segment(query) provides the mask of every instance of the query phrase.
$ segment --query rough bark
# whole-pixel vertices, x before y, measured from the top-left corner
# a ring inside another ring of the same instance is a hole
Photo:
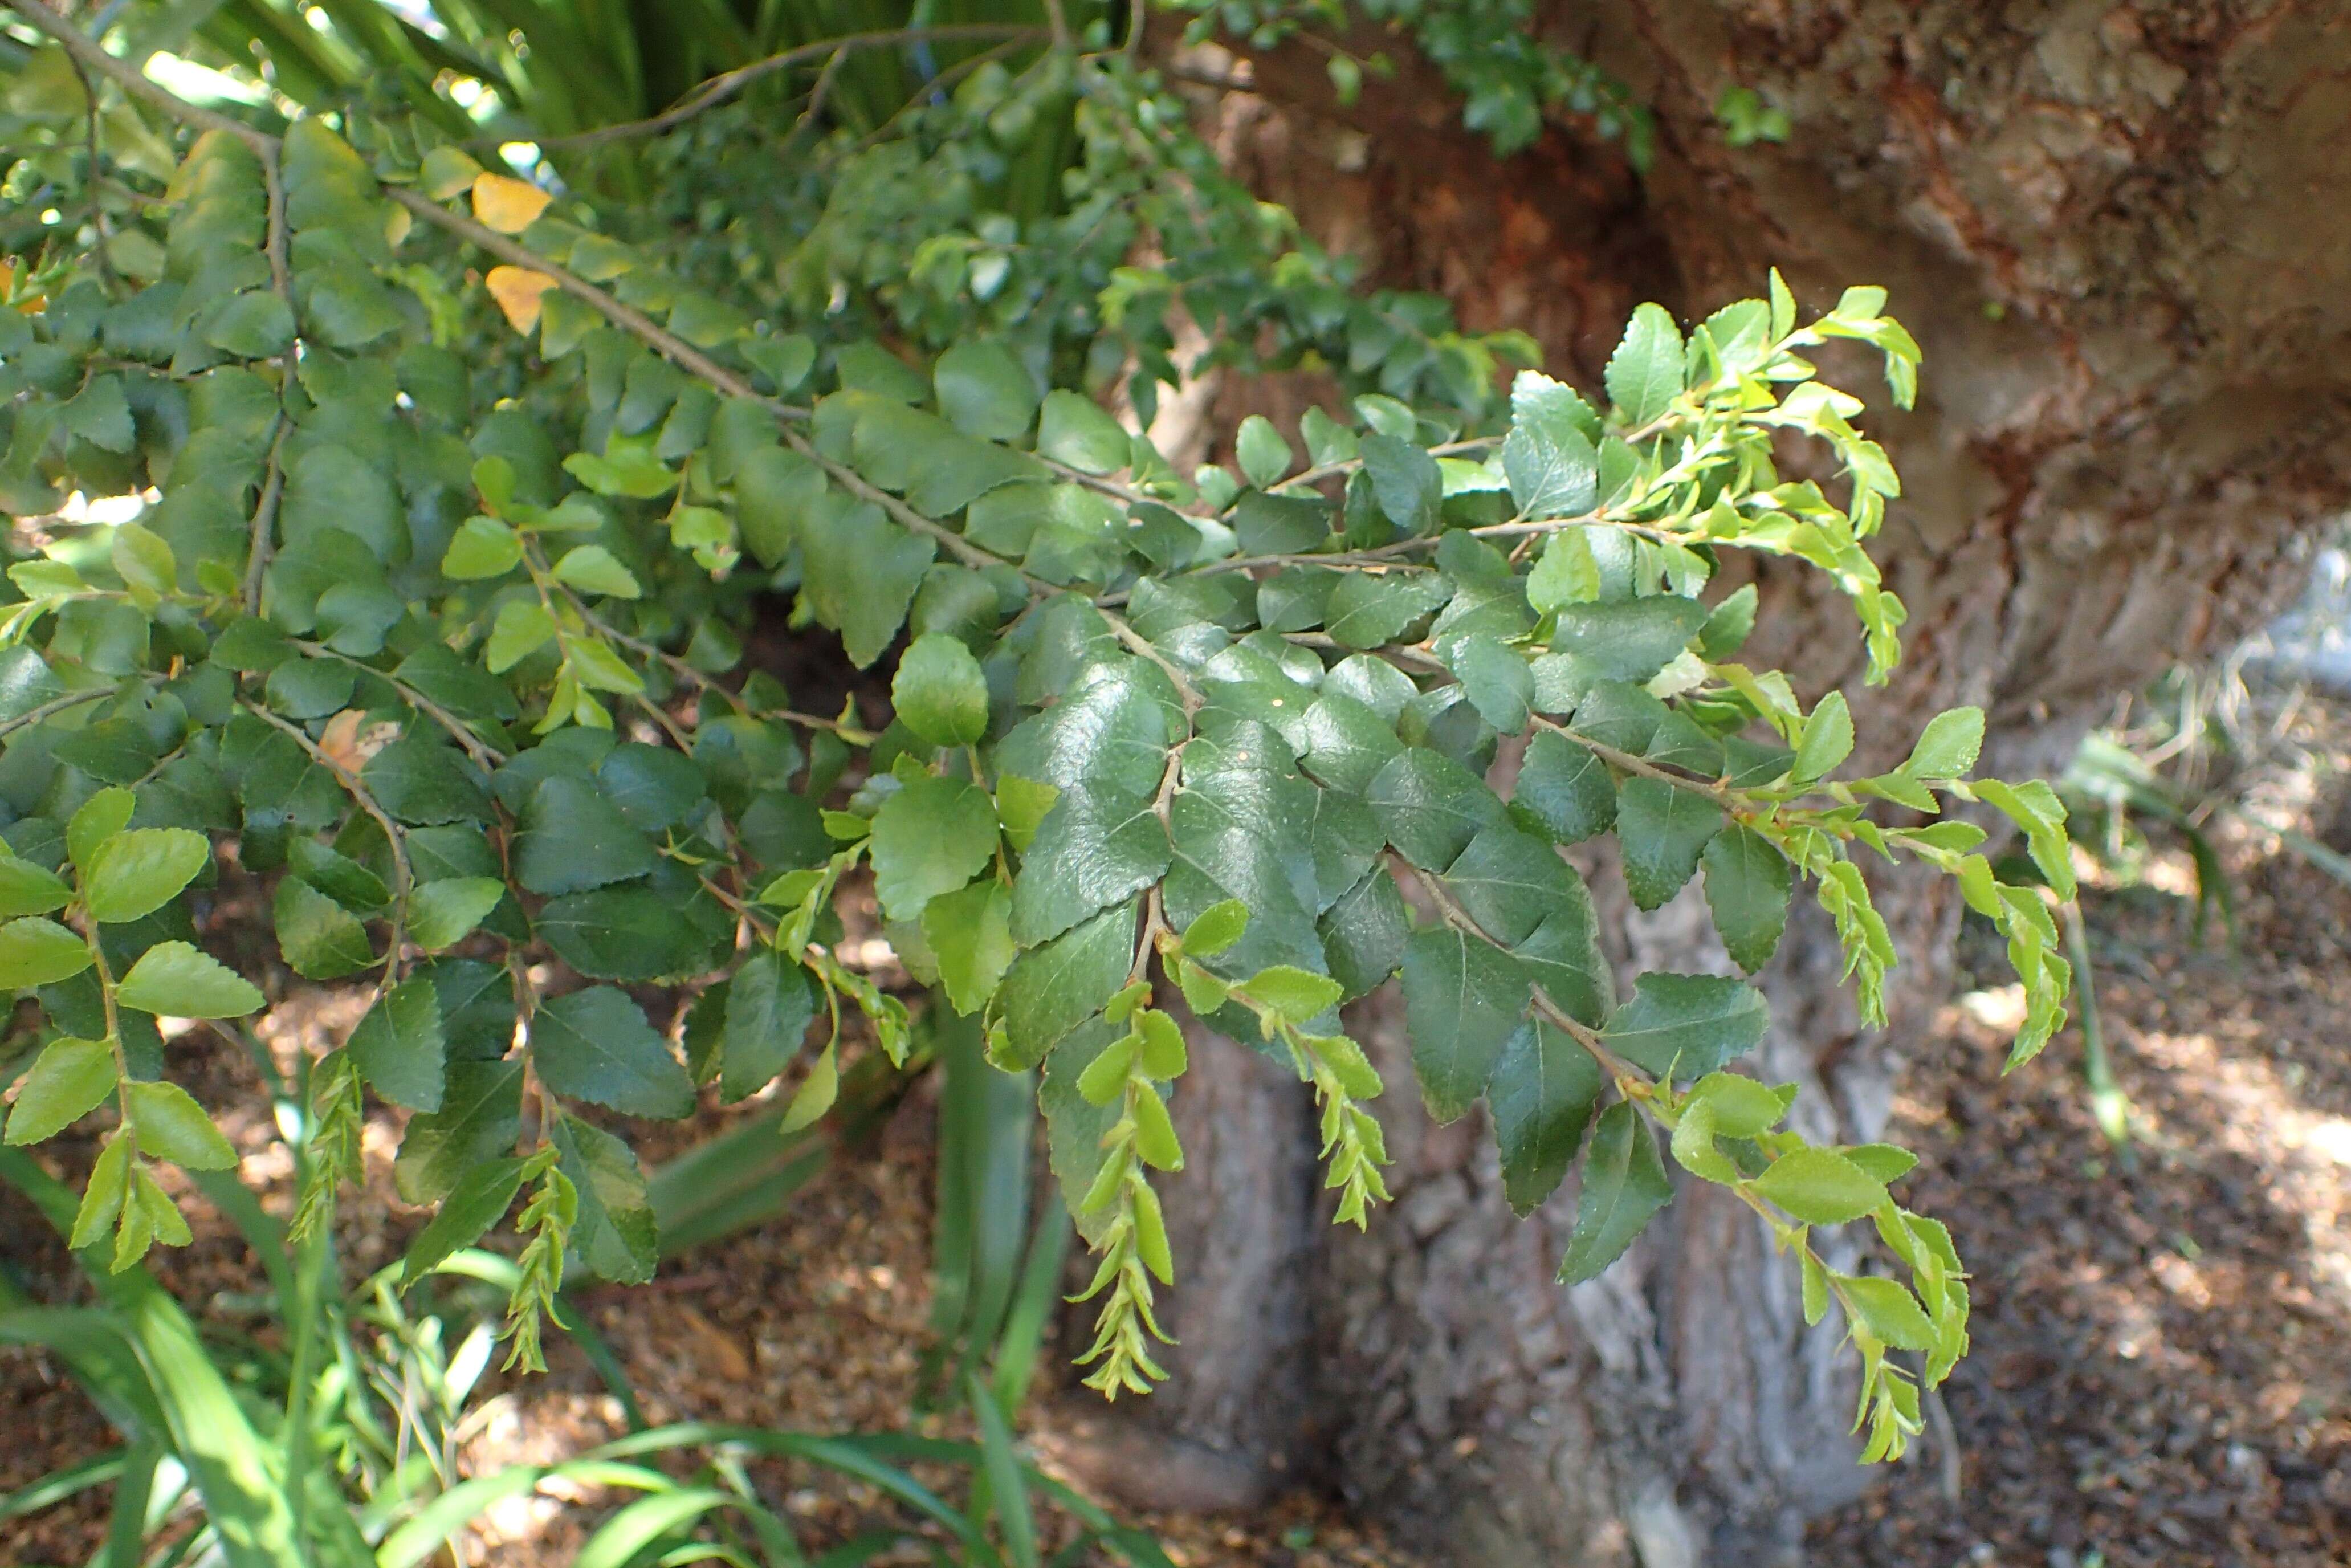
[[[1217,105],[1234,163],[1387,282],[1446,293],[1470,326],[1530,329],[1560,371],[1592,381],[1631,304],[1653,297],[1690,316],[1747,293],[1777,264],[1811,305],[1853,280],[1883,283],[1928,356],[1918,411],[1875,418],[1909,486],[1877,549],[1913,614],[1896,685],[1865,694],[1849,613],[1796,574],[1766,571],[1761,657],[1785,664],[1809,693],[1845,685],[1863,734],[1895,757],[1933,709],[1977,701],[1993,716],[1986,768],[2018,775],[2053,770],[2114,695],[2248,628],[2294,584],[2303,543],[2351,494],[2351,26],[2327,4],[1625,0],[1557,9],[1558,37],[1625,74],[1658,112],[1658,156],[1645,179],[1566,125],[1499,169],[1427,77],[1406,78],[1345,110],[1330,102],[1316,57],[1253,60],[1259,92]],[[1616,1270],[1571,1291],[1550,1282],[1573,1213],[1573,1186],[1524,1225],[1504,1207],[1483,1117],[1431,1127],[1410,1092],[1397,1008],[1375,998],[1355,1018],[1394,1086],[1385,1106],[1397,1203],[1366,1234],[1311,1232],[1311,1133],[1293,1094],[1269,1123],[1196,1067],[1178,1103],[1186,1136],[1218,1151],[1176,1186],[1172,1210],[1193,1281],[1176,1293],[1178,1385],[1143,1419],[1215,1453],[1240,1492],[1271,1456],[1311,1466],[1437,1556],[1468,1564],[1740,1564],[1800,1560],[1802,1521],[1866,1485],[1844,1434],[1853,1387],[1833,1329],[1802,1330],[1792,1277],[1744,1212],[1702,1189],[1687,1194]],[[1956,903],[1924,882],[1893,878],[1878,893],[1907,957],[1892,1030],[1865,1038],[1842,998],[1825,922],[1799,921],[1765,979],[1776,1019],[1760,1071],[1806,1083],[1815,1133],[1865,1137],[1883,1123],[1895,1064],[1941,982]],[[1726,967],[1687,906],[1635,920],[1595,867],[1625,968]],[[1790,111],[1789,145],[1727,148],[1709,111],[1722,89],[1743,83]]]

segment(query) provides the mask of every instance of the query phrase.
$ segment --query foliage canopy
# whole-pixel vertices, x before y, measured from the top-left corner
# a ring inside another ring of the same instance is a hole
[[[129,8],[120,46],[237,67],[211,109],[167,92],[37,0],[16,0],[0,329],[0,493],[17,522],[0,650],[0,982],[38,996],[47,1025],[7,1119],[12,1145],[112,1115],[73,1234],[122,1266],[189,1231],[154,1167],[226,1165],[230,1145],[169,1073],[162,1020],[241,1017],[266,996],[196,941],[218,845],[264,880],[284,968],[371,986],[365,1019],[312,1072],[306,1233],[356,1170],[366,1096],[408,1108],[400,1190],[437,1208],[412,1274],[514,1218],[511,1360],[536,1364],[539,1320],[568,1270],[644,1280],[657,1243],[640,1166],[614,1117],[677,1117],[799,1073],[788,1128],[826,1114],[852,1039],[908,1062],[926,1027],[843,950],[842,903],[872,899],[895,953],[1040,1098],[1061,1186],[1098,1260],[1091,1382],[1110,1396],[1152,1384],[1155,1290],[1176,1274],[1153,1177],[1183,1162],[1166,1098],[1188,1065],[1174,999],[1312,1084],[1337,1218],[1363,1224],[1384,1197],[1380,1082],[1340,1009],[1400,974],[1418,1090],[1440,1120],[1488,1103],[1511,1203],[1531,1210],[1584,1158],[1563,1281],[1604,1270],[1672,1196],[1667,1164],[1738,1194],[1800,1259],[1808,1314],[1840,1309],[1864,1362],[1871,1455],[1896,1453],[1966,1343],[1967,1290],[1946,1229],[1891,1197],[1908,1154],[1820,1144],[1788,1124],[1795,1092],[1733,1071],[1770,1028],[1763,995],[1728,975],[1647,974],[1616,995],[1583,881],[1556,848],[1614,835],[1633,900],[1654,909],[1698,879],[1729,956],[1750,974],[1771,959],[1799,888],[1833,917],[1867,1021],[1896,956],[1857,854],[1937,867],[2005,935],[2030,1002],[2019,1061],[2058,1026],[2069,975],[2041,891],[2002,883],[1948,802],[1979,802],[2016,823],[2049,883],[2068,887],[2062,808],[2044,785],[1973,780],[1983,715],[1941,714],[1898,768],[1858,777],[1847,704],[1740,662],[1758,597],[1713,587],[1728,551],[1792,557],[1849,596],[1876,681],[1894,674],[1904,613],[1867,552],[1899,481],[1813,357],[1840,341],[1876,349],[1895,402],[1911,402],[1919,350],[1865,286],[1808,316],[1782,281],[1689,327],[1643,305],[1592,398],[1536,371],[1523,339],[1462,333],[1438,300],[1371,290],[1223,173],[1118,13],[829,36],[789,5],[682,30],[679,59],[611,59],[570,6],[324,5],[308,26],[260,0],[222,8],[197,40],[154,32],[182,7]],[[1335,393],[1290,432],[1253,416],[1233,434],[1234,463],[1181,474],[1144,432],[1167,392],[1215,368],[1318,370]],[[806,710],[758,653],[757,622],[785,603],[860,668],[890,669],[891,723]],[[1810,1229],[1869,1219],[1904,1277],[1831,1269]],[[1470,92],[1530,112],[1586,89],[1542,58]],[[1474,66],[1458,7],[1373,8]],[[691,987],[673,1040],[625,987]],[[1280,33],[1279,7],[1222,19]]]

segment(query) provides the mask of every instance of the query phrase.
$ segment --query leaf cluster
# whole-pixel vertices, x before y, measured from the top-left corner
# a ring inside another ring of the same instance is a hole
[[[597,161],[497,172],[429,112],[313,105],[279,132],[183,106],[57,21],[46,52],[100,83],[104,179],[147,179],[134,230],[97,226],[11,277],[0,322],[0,494],[29,524],[0,625],[1,980],[37,992],[49,1021],[7,1132],[37,1142],[111,1100],[117,1115],[77,1231],[115,1230],[121,1260],[186,1232],[146,1163],[220,1164],[228,1145],[166,1072],[152,1016],[232,1017],[264,997],[195,946],[191,886],[221,844],[264,880],[284,967],[370,987],[363,1020],[315,1070],[303,1235],[356,1173],[366,1096],[408,1107],[398,1186],[438,1212],[409,1260],[413,1278],[520,1211],[510,1360],[536,1364],[538,1324],[570,1270],[641,1281],[656,1263],[656,1222],[625,1124],[790,1087],[787,1132],[829,1112],[855,1039],[904,1067],[918,1049],[904,1000],[878,986],[841,911],[871,899],[896,958],[1038,1088],[1061,1189],[1099,1258],[1094,1382],[1108,1394],[1150,1385],[1154,1289],[1176,1275],[1153,1178],[1183,1161],[1166,1099],[1189,1065],[1177,1013],[1258,1045],[1313,1087],[1337,1218],[1362,1223],[1386,1196],[1375,1071],[1340,1009],[1400,976],[1417,1090],[1440,1121],[1488,1103],[1511,1202],[1530,1211],[1584,1161],[1563,1280],[1587,1279],[1621,1255],[1671,1192],[1662,1156],[1738,1192],[1802,1258],[1809,1301],[1838,1301],[1864,1357],[1878,1453],[1916,1428],[1917,1385],[1884,1351],[1926,1352],[1931,1384],[1963,1344],[1966,1297],[1946,1236],[1886,1196],[1907,1155],[1818,1145],[1782,1127],[1789,1095],[1729,1071],[1771,1027],[1762,994],[1736,977],[1651,974],[1617,997],[1573,848],[1611,837],[1635,903],[1654,909],[1696,880],[1740,968],[1769,962],[1800,889],[1832,916],[1869,1022],[1896,956],[1860,856],[1935,867],[2005,933],[2030,1002],[2020,1060],[2058,1026],[2069,976],[2041,892],[2000,883],[1955,801],[2013,821],[2052,887],[2067,886],[2063,808],[2045,786],[1973,779],[1983,715],[1940,715],[1896,767],[1869,769],[1844,694],[1804,704],[1785,674],[1740,662],[1759,601],[1717,582],[1731,551],[1817,569],[1851,601],[1873,682],[1893,673],[1905,613],[1868,552],[1899,479],[1810,355],[1845,340],[1878,350],[1894,402],[1911,402],[1919,351],[1868,287],[1805,319],[1782,281],[1688,328],[1643,305],[1592,397],[1530,369],[1498,392],[1499,350],[1422,306],[1349,296],[1339,272],[1222,176],[1152,78],[1122,55],[1055,47],[967,72],[952,99],[863,135],[834,131],[809,186],[777,198],[742,245],[649,238]],[[1168,384],[1179,313],[1238,367],[1275,356],[1331,370],[1341,393],[1287,430],[1254,417],[1234,433],[1233,462],[1180,474],[1136,420]],[[860,668],[889,666],[892,714],[810,712],[746,650],[762,605],[779,597]],[[1807,1228],[1871,1218],[1913,1283],[1829,1271]],[[62,89],[28,111],[47,178],[87,117]],[[1008,158],[1061,158],[1060,199],[1032,201]],[[694,123],[664,140],[683,165],[730,142]],[[1808,441],[1833,480],[1783,477],[1780,454]],[[646,984],[691,992],[674,1021],[647,1015]],[[130,153],[152,141],[176,160],[141,176]],[[137,498],[103,518],[71,495]]]

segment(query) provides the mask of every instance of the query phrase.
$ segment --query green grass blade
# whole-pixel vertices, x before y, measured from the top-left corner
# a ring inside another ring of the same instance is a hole
[[[0,1498],[0,1521],[42,1511],[93,1487],[106,1484],[125,1474],[137,1458],[136,1451],[118,1449],[57,1469]]]
[[[998,1521],[1006,1552],[1014,1568],[1038,1568],[1039,1557],[1036,1531],[1022,1465],[1014,1445],[1011,1431],[990,1389],[975,1371],[966,1376],[967,1396],[981,1438],[985,1488],[975,1485],[973,1512],[975,1526],[984,1520],[987,1510],[991,1507]]]
[[[624,1568],[654,1542],[702,1517],[737,1504],[738,1500],[716,1488],[687,1488],[644,1497],[623,1506],[591,1535],[574,1561],[571,1568]]]

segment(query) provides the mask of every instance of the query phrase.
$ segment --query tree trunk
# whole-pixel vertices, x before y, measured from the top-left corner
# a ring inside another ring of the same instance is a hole
[[[1348,110],[1331,101],[1319,56],[1280,52],[1249,62],[1258,91],[1216,103],[1233,165],[1386,283],[1447,294],[1469,326],[1532,331],[1556,371],[1592,383],[1631,305],[1654,297],[1692,319],[1782,269],[1808,306],[1845,282],[1879,282],[1928,354],[1918,410],[1871,415],[1907,481],[1877,551],[1912,614],[1895,685],[1867,692],[1850,612],[1797,574],[1767,570],[1758,657],[1783,664],[1809,694],[1845,687],[1865,742],[1893,761],[1936,708],[1980,702],[1992,716],[1988,772],[2051,772],[2116,694],[2255,624],[2296,582],[2304,541],[2351,493],[2351,30],[2327,4],[1832,0],[1621,0],[1554,9],[1555,37],[1624,75],[1658,116],[1656,165],[1642,178],[1570,125],[1499,166],[1430,75],[1407,70]],[[1242,1500],[1277,1472],[1320,1473],[1434,1558],[1468,1564],[1742,1564],[1800,1561],[1802,1521],[1868,1484],[1851,1458],[1852,1368],[1835,1324],[1803,1330],[1793,1276],[1750,1215],[1713,1189],[1693,1185],[1615,1269],[1573,1291],[1552,1282],[1574,1209],[1570,1187],[1523,1225],[1508,1212],[1483,1115],[1434,1127],[1417,1105],[1394,1000],[1372,998],[1353,1019],[1393,1087],[1384,1103],[1395,1202],[1364,1236],[1321,1228],[1304,1100],[1244,1051],[1200,1050],[1177,1103],[1187,1149],[1208,1150],[1170,1194],[1186,1280],[1173,1299],[1176,1382],[1137,1418],[1220,1478],[1188,1500]],[[1825,920],[1798,918],[1764,980],[1776,1021],[1757,1065],[1767,1080],[1804,1082],[1814,1133],[1861,1139],[1882,1126],[1896,1065],[1943,981],[1958,903],[1932,882],[1893,876],[1877,892],[1906,956],[1888,1031],[1857,1030]],[[1693,896],[1636,919],[1605,866],[1592,867],[1623,967],[1729,968]],[[1734,84],[1787,110],[1795,129],[1786,146],[1727,147],[1710,108]],[[1121,1462],[1128,1479],[1177,1473]]]

